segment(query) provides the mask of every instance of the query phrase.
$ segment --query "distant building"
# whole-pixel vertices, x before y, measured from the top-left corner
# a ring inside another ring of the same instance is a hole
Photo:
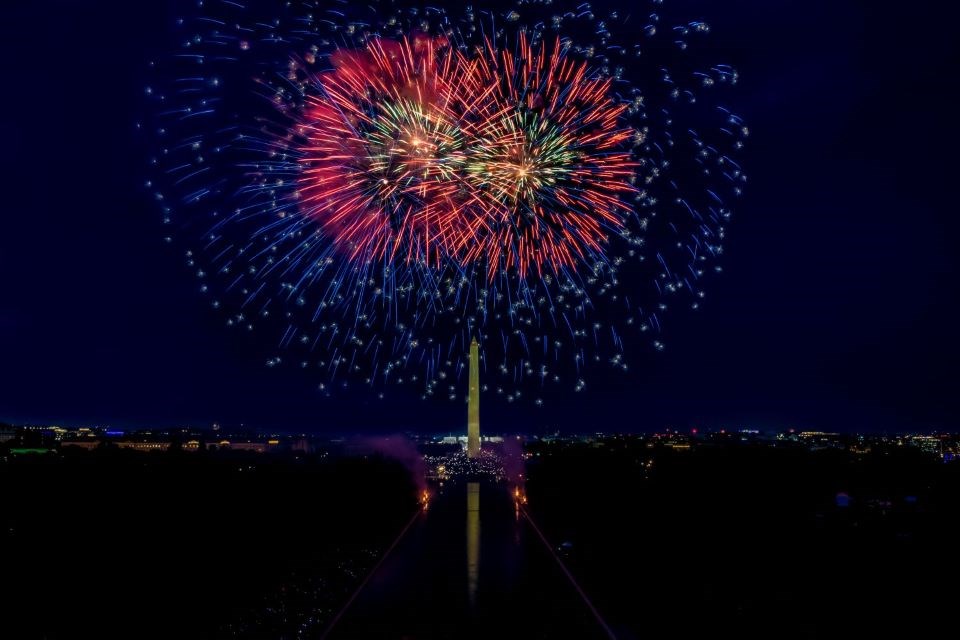
[[[127,441],[118,441],[114,443],[118,448],[125,449],[131,449],[141,451],[165,451],[170,448],[170,444],[163,442],[149,442]]]
[[[72,447],[88,450],[92,450],[98,448],[102,443],[98,440],[82,440],[78,441],[65,441],[61,443],[61,448]]]
[[[941,442],[939,438],[932,436],[913,436],[909,441],[910,445],[928,453],[939,455],[941,452]]]
[[[260,453],[265,453],[274,447],[267,442],[259,442],[245,441],[243,442],[230,442],[227,446],[228,449],[238,451],[250,451]]]
[[[0,425],[0,443],[2,443],[14,440],[17,438],[17,429],[9,425]]]
[[[221,440],[221,441],[208,444],[208,449],[213,450],[248,451],[259,453],[264,453],[276,449],[279,444],[279,440],[270,440],[266,442]]]
[[[292,451],[300,452],[305,454],[309,454],[313,453],[315,449],[312,443],[305,437],[301,437],[294,442],[291,446]]]

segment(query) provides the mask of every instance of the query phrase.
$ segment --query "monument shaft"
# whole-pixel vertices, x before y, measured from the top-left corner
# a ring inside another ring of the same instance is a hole
[[[468,426],[467,433],[467,458],[474,458],[479,455],[480,447],[479,414],[479,365],[478,344],[475,337],[470,344],[469,368]]]

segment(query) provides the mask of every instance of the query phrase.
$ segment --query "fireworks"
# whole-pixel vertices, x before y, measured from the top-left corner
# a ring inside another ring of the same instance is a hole
[[[636,133],[620,124],[626,106],[611,100],[609,79],[590,77],[588,65],[567,59],[559,42],[532,47],[520,31],[516,53],[497,50],[489,40],[476,56],[463,55],[448,39],[406,38],[399,42],[374,38],[364,48],[333,54],[334,70],[310,78],[311,92],[298,126],[308,141],[300,147],[299,213],[316,221],[339,251],[350,260],[363,262],[404,261],[443,271],[449,265],[462,271],[482,262],[489,283],[500,273],[539,277],[607,260],[602,250],[608,233],[622,234],[630,207],[620,196],[638,191],[632,186],[636,165],[626,144]]]
[[[514,401],[526,392],[538,402],[548,382],[581,391],[591,362],[626,369],[623,338],[648,333],[657,349],[661,315],[675,299],[698,305],[703,277],[721,250],[729,196],[738,195],[745,178],[733,157],[748,132],[737,116],[697,99],[698,91],[736,83],[736,72],[725,66],[700,66],[690,44],[709,30],[702,22],[666,28],[656,12],[636,27],[613,13],[600,20],[586,4],[565,13],[548,2],[522,2],[507,11],[400,9],[391,2],[327,11],[307,1],[252,8],[227,3],[183,23],[184,49],[156,63],[157,85],[149,88],[157,146],[152,188],[164,211],[164,220],[191,244],[186,255],[215,307],[226,310],[228,326],[274,330],[278,338],[269,366],[291,357],[320,377],[322,390],[354,379],[378,387],[385,381],[415,386],[425,396],[463,397],[459,384],[470,339],[480,339],[486,388]]]

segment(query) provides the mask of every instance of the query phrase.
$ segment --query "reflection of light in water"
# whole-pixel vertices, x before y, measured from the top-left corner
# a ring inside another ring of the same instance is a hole
[[[480,531],[480,483],[471,481],[467,486],[467,577],[468,597],[471,606],[475,605],[479,573]]]

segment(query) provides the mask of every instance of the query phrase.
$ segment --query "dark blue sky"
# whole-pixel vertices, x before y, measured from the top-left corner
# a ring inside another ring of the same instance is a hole
[[[484,420],[488,430],[620,430],[699,426],[811,427],[846,430],[960,427],[958,307],[957,107],[952,95],[957,67],[956,9],[939,2],[887,3],[846,0],[667,0],[673,11],[711,22],[718,59],[736,64],[743,78],[736,105],[753,130],[745,163],[752,182],[732,222],[724,275],[714,280],[702,311],[667,316],[664,353],[640,355],[628,377],[588,377],[588,393],[548,398],[544,408],[485,403]],[[0,23],[0,61],[5,87],[0,107],[0,420],[131,425],[235,423],[335,431],[461,428],[464,406],[422,401],[394,388],[384,401],[359,391],[322,399],[313,380],[293,369],[267,369],[246,338],[223,333],[176,252],[163,244],[158,214],[143,190],[144,152],[135,132],[147,59],[170,46],[173,12],[166,3],[110,0],[49,0],[6,3]]]

